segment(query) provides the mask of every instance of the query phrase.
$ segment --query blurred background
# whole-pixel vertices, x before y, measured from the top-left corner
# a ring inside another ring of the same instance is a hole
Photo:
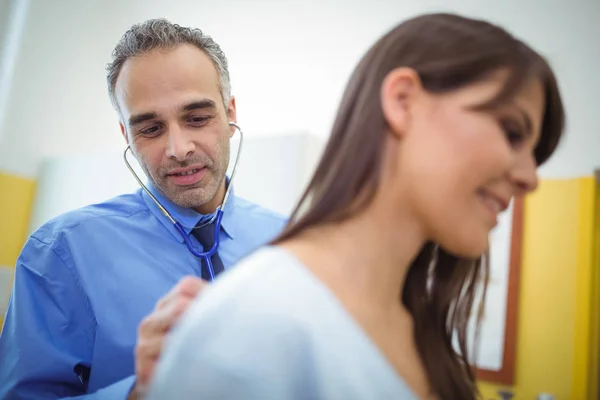
[[[489,364],[490,373],[482,375],[481,386],[486,399],[497,398],[500,388],[513,393],[516,399],[533,399],[546,392],[558,399],[598,399],[600,323],[600,192],[595,173],[600,164],[600,0],[423,0],[419,1],[397,0],[222,0],[218,1],[154,0],[0,0],[0,319],[4,314],[16,259],[29,233],[62,212],[137,189],[122,163],[123,139],[106,91],[105,68],[115,44],[130,25],[149,18],[164,17],[179,24],[201,28],[220,44],[229,60],[233,93],[237,98],[238,120],[247,137],[236,183],[236,194],[288,214],[307,180],[327,138],[344,86],[360,57],[376,39],[402,20],[424,12],[456,12],[498,23],[545,55],[557,74],[566,105],[568,121],[567,134],[558,152],[541,170],[541,188],[524,202],[518,269],[502,270],[498,277],[505,289],[490,301],[499,307],[498,322],[506,321],[510,312],[515,321],[509,330],[503,322],[489,331],[496,360]],[[510,358],[506,350],[507,337],[514,337]]]

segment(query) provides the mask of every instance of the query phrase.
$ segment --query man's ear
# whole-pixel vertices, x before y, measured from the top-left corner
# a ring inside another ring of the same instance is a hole
[[[415,101],[422,92],[421,82],[416,71],[410,68],[402,67],[393,70],[387,74],[383,81],[381,89],[381,97],[382,111],[385,119],[393,135],[400,137],[405,134],[410,123],[410,114]]]
[[[120,129],[123,136],[127,144],[129,145],[129,140],[125,127],[121,121],[120,120],[119,125]]]
[[[227,110],[228,122],[232,122],[237,123],[237,119],[236,106],[235,97],[231,95],[229,102]],[[230,139],[235,133],[236,128],[234,126],[230,126]]]

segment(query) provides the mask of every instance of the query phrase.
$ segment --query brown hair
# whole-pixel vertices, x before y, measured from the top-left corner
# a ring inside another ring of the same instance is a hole
[[[545,101],[541,138],[534,152],[538,165],[547,160],[556,148],[564,128],[564,111],[555,77],[545,59],[503,29],[486,22],[448,14],[428,14],[410,19],[396,27],[376,42],[358,64],[347,86],[327,145],[311,181],[299,202],[286,229],[273,243],[279,243],[319,224],[342,221],[363,210],[373,198],[380,182],[384,146],[388,127],[382,111],[380,92],[384,77],[396,67],[409,67],[416,71],[425,90],[434,93],[448,92],[481,80],[500,69],[509,70],[507,82],[495,98],[480,108],[493,108],[511,99],[527,80],[537,78],[544,87]],[[434,243],[427,243],[410,266],[401,300],[415,319],[414,338],[429,380],[436,395],[443,399],[474,399],[478,393],[467,344],[467,323],[473,307],[480,281],[487,287],[488,266],[484,259],[463,259],[449,253]],[[452,343],[453,333],[457,336],[459,351],[455,351]]]

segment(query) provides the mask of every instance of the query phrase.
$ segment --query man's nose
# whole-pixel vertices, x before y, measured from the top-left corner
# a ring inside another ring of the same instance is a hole
[[[173,127],[175,128],[171,128],[168,134],[168,142],[166,150],[166,154],[168,158],[174,159],[178,161],[183,161],[187,159],[195,150],[195,145],[187,133],[178,127]]]

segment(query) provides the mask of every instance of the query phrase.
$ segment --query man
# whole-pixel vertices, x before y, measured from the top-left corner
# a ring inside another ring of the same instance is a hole
[[[17,262],[14,286],[0,343],[0,399],[100,398],[115,399],[135,398],[143,393],[161,349],[164,336],[202,287],[204,281],[186,276],[205,277],[200,259],[191,254],[179,233],[147,193],[140,191],[62,215],[43,226],[29,238]],[[107,77],[110,97],[119,114],[121,131],[148,177],[150,191],[184,227],[194,245],[201,249],[212,246],[212,239],[204,240],[201,233],[212,232],[211,217],[222,202],[228,182],[225,176],[229,160],[229,139],[235,132],[228,122],[236,120],[235,99],[231,96],[227,60],[218,45],[199,30],[183,28],[163,20],[151,20],[131,28],[115,48]],[[282,217],[232,195],[225,207],[218,252],[212,259],[216,272],[233,265],[239,259],[276,236],[286,222]]]

